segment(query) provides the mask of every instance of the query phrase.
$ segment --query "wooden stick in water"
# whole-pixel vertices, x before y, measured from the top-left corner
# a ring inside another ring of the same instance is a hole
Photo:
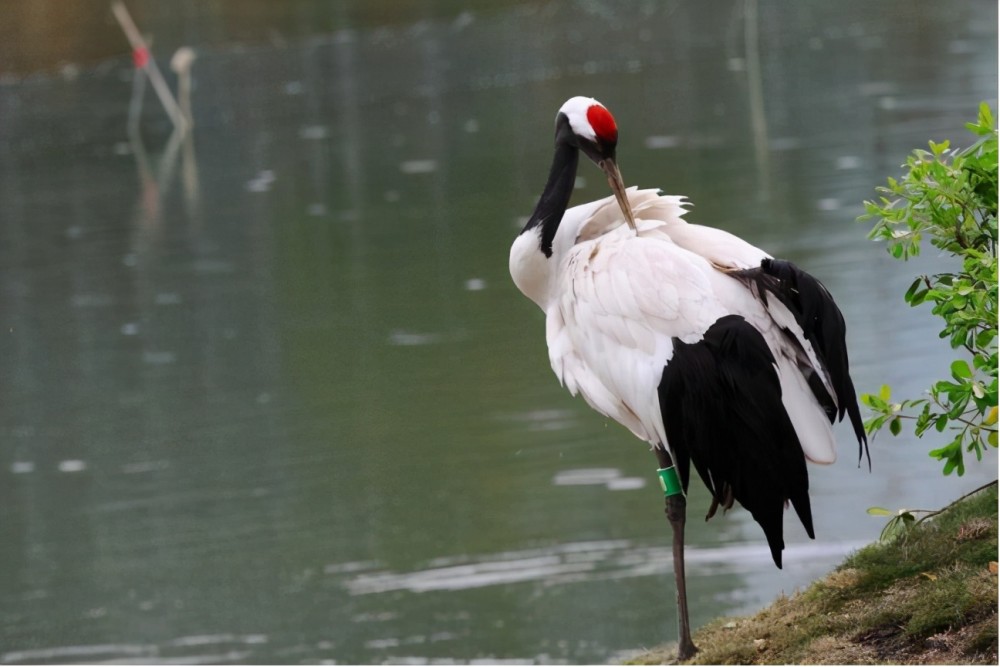
[[[142,65],[161,103],[177,129],[184,130],[188,127],[184,114],[178,105],[157,66],[154,59],[147,57]],[[142,51],[148,53],[148,46],[121,0],[117,0],[111,4],[112,11],[131,45],[134,51]]]

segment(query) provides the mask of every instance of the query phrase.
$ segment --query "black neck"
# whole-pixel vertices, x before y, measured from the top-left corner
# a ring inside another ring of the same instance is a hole
[[[522,233],[541,224],[541,241],[540,248],[547,258],[552,256],[552,244],[562,218],[568,206],[576,178],[580,150],[569,142],[561,140],[557,133],[556,149],[547,183],[532,215],[522,231]]]

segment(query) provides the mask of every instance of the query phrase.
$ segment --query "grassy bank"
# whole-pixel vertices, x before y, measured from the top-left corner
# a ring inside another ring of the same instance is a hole
[[[894,542],[871,544],[850,557],[831,574],[792,597],[784,597],[752,617],[718,619],[696,632],[693,638],[700,651],[689,664],[997,664],[997,548],[997,488],[995,484],[919,524]],[[675,661],[675,647],[667,645],[635,659],[634,664],[670,663]]]

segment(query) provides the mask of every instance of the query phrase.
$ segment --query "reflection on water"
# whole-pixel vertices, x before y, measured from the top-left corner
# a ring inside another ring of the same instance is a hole
[[[613,108],[622,129],[620,153],[626,180],[691,197],[690,221],[722,226],[814,271],[838,298],[847,316],[856,384],[863,391],[889,381],[900,395],[914,395],[948,368],[951,351],[937,339],[931,315],[901,303],[911,273],[943,265],[933,256],[907,268],[893,262],[852,222],[872,188],[929,138],[966,141],[959,131],[980,99],[996,99],[996,6],[985,1],[948,6],[858,2],[757,7],[756,54],[749,53],[742,4],[506,3],[479,11],[433,2],[420,17],[381,18],[358,3],[293,2],[275,38],[234,47],[213,6],[171,13],[137,1],[136,13],[166,54],[184,42],[201,48],[192,70],[193,135],[176,135],[149,95],[132,137],[126,132],[133,80],[126,56],[0,86],[0,311],[4,338],[0,364],[0,662],[569,662],[614,660],[675,636],[666,524],[647,448],[564,393],[548,368],[541,314],[514,289],[507,274],[507,249],[545,180],[554,110],[571,94],[593,94]],[[995,458],[958,480],[942,478],[926,443],[904,437],[872,444],[873,473],[860,469],[850,446],[836,465],[811,470],[817,542],[789,519],[785,570],[774,569],[759,530],[742,511],[689,524],[692,621],[748,611],[811,581],[882,528],[865,507],[939,506],[994,475]],[[606,195],[600,173],[583,168],[576,202]],[[692,517],[708,508],[707,493],[691,490]]]
[[[352,596],[397,591],[420,593],[441,590],[456,590],[523,582],[538,582],[545,586],[663,575],[671,572],[671,549],[667,547],[652,547],[633,544],[626,540],[597,542],[565,543],[553,547],[490,555],[487,560],[471,560],[469,556],[435,558],[427,569],[404,573],[387,572],[353,563],[334,568],[338,571],[372,569],[377,571],[353,575],[344,585]],[[692,579],[726,571],[754,571],[763,563],[771,562],[771,554],[766,545],[739,544],[716,547],[692,547],[685,552]],[[791,568],[815,559],[841,558],[864,544],[859,542],[847,544],[799,544],[789,547],[783,555]]]

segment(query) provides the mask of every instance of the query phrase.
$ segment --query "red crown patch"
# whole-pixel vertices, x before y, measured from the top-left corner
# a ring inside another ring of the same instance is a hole
[[[613,144],[617,143],[618,133],[616,124],[614,119],[610,113],[605,107],[598,105],[592,105],[587,110],[587,119],[593,129],[598,139],[604,143]]]

